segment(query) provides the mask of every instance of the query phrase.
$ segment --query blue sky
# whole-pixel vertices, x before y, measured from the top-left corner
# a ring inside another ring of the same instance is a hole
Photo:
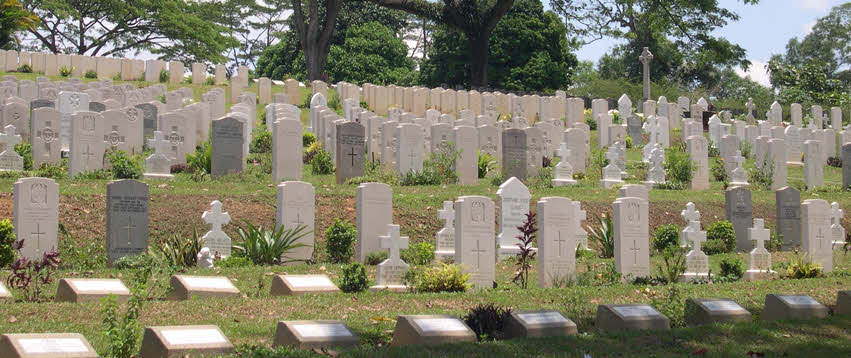
[[[748,73],[738,71],[742,75],[750,75],[755,81],[768,85],[768,79],[764,67],[771,55],[777,53],[784,53],[786,43],[793,37],[802,37],[808,33],[818,18],[827,15],[832,7],[847,2],[842,0],[761,0],[758,5],[743,5],[741,0],[719,0],[721,6],[730,9],[740,15],[740,20],[717,30],[715,34],[724,37],[746,49],[748,57],[753,64]],[[596,62],[600,57],[611,49],[617,42],[608,39],[604,39],[585,46],[578,51],[577,55],[580,60],[586,60]],[[543,1],[548,7],[548,0]]]

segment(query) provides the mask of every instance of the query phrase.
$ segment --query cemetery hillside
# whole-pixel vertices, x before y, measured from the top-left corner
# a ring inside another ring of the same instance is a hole
[[[452,0],[164,0],[72,1],[0,0],[0,358],[350,357],[851,357],[851,231],[851,88],[851,2],[779,0]]]

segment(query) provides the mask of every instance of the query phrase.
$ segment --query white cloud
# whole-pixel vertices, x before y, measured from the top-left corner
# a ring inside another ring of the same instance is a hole
[[[829,7],[829,0],[796,0],[800,8],[810,10],[816,10],[820,11],[825,10]]]
[[[767,62],[763,61],[755,60],[751,60],[751,65],[747,71],[743,71],[740,67],[735,69],[736,73],[740,76],[744,78],[749,78],[754,81],[766,87],[770,87],[769,75],[766,69]]]

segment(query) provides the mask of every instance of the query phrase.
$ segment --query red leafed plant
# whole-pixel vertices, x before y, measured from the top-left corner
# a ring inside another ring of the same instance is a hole
[[[10,287],[23,290],[25,300],[31,302],[35,302],[39,301],[42,289],[52,281],[52,270],[56,269],[61,262],[59,258],[59,253],[52,249],[48,252],[44,252],[40,261],[33,261],[23,256],[21,252],[25,239],[20,239],[14,245],[14,249],[18,252],[19,258],[11,266],[12,273],[7,279],[7,283]]]
[[[517,269],[515,272],[515,276],[512,282],[519,282],[523,289],[527,288],[528,280],[528,273],[531,268],[532,261],[535,257],[536,253],[533,248],[532,244],[537,236],[536,218],[536,214],[530,211],[526,216],[523,225],[516,228],[522,233],[516,237],[520,241],[517,245],[520,250],[516,257],[516,261],[515,265]]]

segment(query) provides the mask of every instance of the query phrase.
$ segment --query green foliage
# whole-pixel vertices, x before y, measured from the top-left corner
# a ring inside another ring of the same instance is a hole
[[[198,237],[197,232],[193,229],[193,236],[186,238],[182,237],[178,234],[171,235],[150,252],[158,260],[166,263],[175,267],[195,267],[197,263],[197,256],[201,249],[204,245],[204,241]]]
[[[158,81],[161,83],[166,83],[168,82],[170,78],[170,74],[168,70],[167,69],[163,69],[159,72],[158,77]]]
[[[660,276],[668,282],[673,283],[677,282],[680,275],[686,272],[686,260],[685,256],[687,249],[679,246],[680,245],[672,245],[664,248],[661,252],[662,263],[657,266]]]
[[[633,146],[633,141],[631,137],[627,136],[626,135],[625,141],[626,149],[631,149]]]
[[[410,171],[400,178],[399,184],[404,186],[423,185],[453,184],[457,182],[458,178],[454,166],[456,160],[462,153],[456,150],[454,143],[448,142],[444,142],[440,146],[438,151],[430,154],[423,164],[423,170],[419,172]]]
[[[515,266],[517,269],[512,282],[520,282],[521,288],[526,289],[528,282],[528,274],[532,267],[532,263],[535,258],[537,252],[533,248],[533,243],[536,239],[537,235],[537,229],[536,214],[531,211],[525,214],[526,217],[522,225],[517,227],[520,234],[517,238],[519,242],[518,244],[519,252],[516,256]]]
[[[694,170],[696,170],[696,167],[688,154],[673,148],[668,148],[666,151],[666,157],[663,166],[668,181],[679,184],[686,184],[691,182]]]
[[[254,128],[252,132],[252,139],[249,145],[249,153],[271,153],[272,149],[272,134],[267,128],[266,124],[261,124]]]
[[[339,286],[340,290],[347,293],[357,293],[366,291],[369,287],[369,285],[366,271],[363,265],[357,262],[356,262],[343,266]]]
[[[112,266],[117,269],[121,270],[134,269],[134,270],[141,269],[149,269],[157,265],[165,264],[158,260],[156,256],[145,253],[141,254],[121,257],[113,262]]]
[[[85,72],[84,77],[84,78],[89,79],[97,79],[97,72],[94,70],[89,70]]]
[[[144,169],[141,156],[130,157],[124,152],[120,150],[112,150],[107,153],[107,158],[111,165],[111,170],[114,179],[139,179],[143,176]]]
[[[374,266],[379,264],[388,258],[389,253],[385,250],[379,250],[381,251],[376,251],[368,253],[364,262],[368,265]]]
[[[599,216],[600,215],[595,215],[599,227],[587,227],[590,231],[588,236],[590,244],[598,251],[601,258],[612,258],[614,255],[614,229],[611,216],[607,215]]]
[[[463,292],[469,289],[471,286],[468,282],[470,275],[463,272],[459,265],[442,263],[437,267],[431,267],[420,270],[412,268],[405,272],[403,276],[403,280],[407,286],[417,292]]]
[[[426,265],[431,263],[435,260],[434,245],[428,242],[423,241],[410,245],[409,249],[403,249],[400,253],[401,258],[407,263],[413,265]]]
[[[306,80],[305,59],[294,31],[287,31],[278,37],[280,41],[272,45],[265,48],[258,58],[255,70],[257,75],[261,77],[267,77],[274,80],[285,80],[289,78],[294,78],[300,80]]]
[[[72,69],[65,66],[60,66],[59,71],[60,75],[63,77],[67,77],[71,76],[72,72]]]
[[[221,268],[234,268],[249,267],[254,265],[251,259],[247,257],[242,257],[234,255],[231,255],[215,262],[215,266]]]
[[[267,230],[260,226],[255,226],[245,220],[242,225],[238,226],[237,230],[239,235],[242,240],[241,244],[233,245],[234,255],[248,258],[256,265],[268,265],[283,264],[300,260],[291,259],[287,256],[293,249],[308,246],[297,241],[312,231],[307,230],[307,226],[300,225],[295,228],[285,228],[283,225],[273,230]]]
[[[316,135],[310,132],[304,132],[303,135],[303,147],[307,148],[307,147],[311,146],[314,142],[316,142]]]
[[[715,181],[723,183],[726,190],[729,180],[726,170],[724,166],[724,162],[723,158],[715,157],[712,161],[710,165],[710,174]]]
[[[105,300],[105,305],[102,311],[104,318],[102,324],[102,334],[107,342],[107,350],[104,356],[111,358],[131,358],[138,352],[137,345],[140,341],[141,325],[138,321],[142,306],[148,295],[147,283],[151,275],[151,271],[141,270],[134,273],[134,278],[130,285],[131,296],[128,301],[126,310],[122,318],[118,317],[118,304],[114,295],[109,295]]]
[[[561,19],[552,11],[545,11],[541,2],[533,0],[515,0],[513,5],[497,24],[490,37],[487,64],[488,83],[494,87],[514,90],[551,92],[557,89],[569,87],[571,70],[579,63],[571,50],[572,43],[568,40],[567,29]],[[451,86],[472,84],[469,67],[474,60],[468,35],[440,24],[434,34],[427,58],[421,65],[421,83],[431,87],[437,87],[443,82]],[[459,13],[468,14],[464,21],[472,22],[465,28],[475,28],[478,19],[486,18],[488,6],[494,6],[493,2],[476,5],[461,3]]]
[[[0,49],[5,50],[12,50],[21,41],[15,34],[19,32],[34,28],[39,22],[38,18],[25,9],[18,0],[5,0],[0,3]]]
[[[724,253],[728,252],[727,248],[727,244],[723,241],[719,240],[708,240],[703,243],[701,248],[704,253],[708,255],[712,255]]]
[[[333,224],[327,228],[325,234],[327,242],[326,251],[330,262],[335,263],[348,263],[351,259],[354,253],[354,244],[357,239],[357,230],[350,222],[343,220],[335,219]]]
[[[211,174],[211,145],[209,141],[207,141],[198,146],[194,154],[186,153],[186,163],[196,173],[202,173]]]
[[[441,184],[441,177],[435,171],[424,168],[424,171],[409,171],[399,178],[399,185],[404,186],[416,186],[433,185],[437,185]]]
[[[215,81],[215,77],[209,76],[210,77],[206,77],[204,81],[204,85],[208,86],[212,86],[216,85]]]
[[[9,219],[0,220],[0,268],[4,268],[10,264],[15,258],[15,254],[13,246],[16,240],[13,224]]]
[[[479,151],[478,156],[478,178],[481,179],[485,178],[491,171],[495,169],[496,163],[495,159],[488,153]]]
[[[731,252],[735,250],[736,244],[736,238],[734,226],[728,221],[722,219],[711,224],[707,228],[707,241],[717,240],[725,243],[726,251],[724,252]]]
[[[18,289],[22,291],[24,300],[28,302],[40,302],[43,291],[52,283],[54,272],[61,263],[60,254],[52,248],[48,251],[43,252],[41,259],[31,260],[25,257],[21,251],[25,246],[26,240],[22,238],[13,244],[13,248],[17,251],[19,258],[10,265],[11,272],[6,281],[9,288]]]
[[[584,123],[590,127],[588,128],[592,131],[596,131],[597,129],[597,121],[588,116],[589,117],[584,118]]]
[[[787,277],[794,279],[800,279],[821,277],[822,273],[822,269],[820,265],[812,261],[811,257],[796,255],[790,259],[787,268]]]
[[[382,167],[380,162],[376,161],[365,161],[364,176],[349,179],[346,183],[350,185],[358,185],[362,183],[375,182],[384,183],[390,185],[396,185],[399,181],[395,170]],[[407,180],[412,180],[409,185],[425,185],[423,184],[413,184],[415,179],[420,181],[420,179],[413,175]]]
[[[326,69],[331,82],[344,81],[356,83],[391,84],[406,86],[414,84],[414,62],[408,55],[408,48],[401,37],[397,37],[390,29],[377,22],[372,22],[349,28],[342,45],[331,45]]]
[[[78,270],[93,270],[105,267],[107,262],[104,244],[95,240],[74,240],[66,231],[64,227],[60,224],[59,230],[63,237],[59,242],[59,251],[63,254],[62,268]]]
[[[32,67],[28,64],[24,64],[17,69],[17,72],[22,73],[31,73],[33,72]]]
[[[763,159],[763,164],[761,168],[755,166],[747,170],[749,183],[757,187],[764,189],[770,189],[773,183],[774,165],[773,161],[768,158]],[[761,160],[758,157],[757,160]]]
[[[681,228],[675,224],[657,226],[654,231],[652,243],[653,243],[654,249],[660,252],[664,251],[667,248],[681,245],[679,236]]]
[[[14,146],[14,151],[23,158],[23,170],[33,170],[32,148],[30,143],[22,142]]]
[[[334,173],[334,164],[332,159],[330,153],[320,149],[313,157],[309,162],[311,169],[311,173],[314,175],[326,175]]]
[[[336,92],[331,92],[329,93],[329,97],[327,103],[328,107],[336,111],[341,109],[341,101],[338,93],[335,91]],[[309,107],[309,98],[308,100],[308,109]],[[362,106],[363,108],[367,108],[367,106]]]
[[[506,320],[510,317],[512,310],[510,307],[504,307],[498,306],[492,303],[487,304],[480,304],[467,310],[461,318],[467,326],[471,328],[478,338],[479,341],[500,340],[505,338],[504,328]]]
[[[743,261],[737,257],[733,257],[731,258],[725,258],[721,260],[720,265],[720,276],[728,279],[729,280],[737,281],[743,276],[745,271],[745,267]]]
[[[303,157],[303,163],[306,164],[310,163],[310,162],[316,155],[318,153],[322,150],[322,145],[318,142],[312,142],[307,148],[304,152]]]
[[[778,99],[785,103],[815,103],[833,106],[843,106],[851,103],[851,96],[847,93],[838,79],[833,78],[828,65],[820,60],[814,60],[798,66],[791,65],[775,58],[770,60],[767,67],[773,87],[779,90]]]

